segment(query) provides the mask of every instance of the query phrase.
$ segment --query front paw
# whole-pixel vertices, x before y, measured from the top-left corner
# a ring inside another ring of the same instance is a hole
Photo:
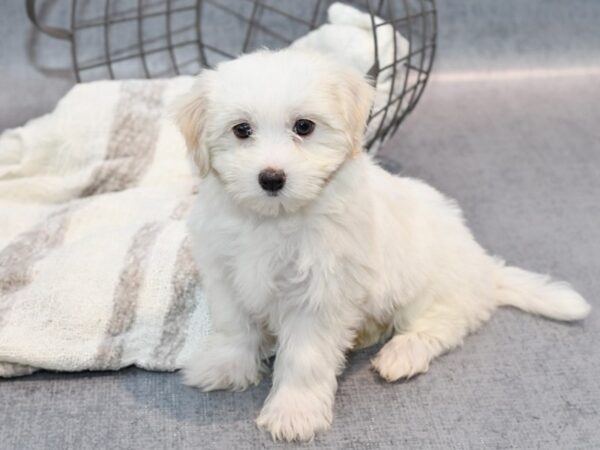
[[[308,441],[313,439],[316,433],[329,429],[332,421],[332,400],[328,399],[326,394],[320,399],[318,394],[307,389],[298,390],[286,388],[280,388],[268,398],[256,422],[260,428],[270,433],[274,440],[297,441]]]
[[[183,367],[183,382],[188,385],[202,389],[203,391],[226,390],[242,391],[251,385],[257,385],[261,379],[263,369],[262,364],[258,356],[243,345],[237,345],[233,343],[215,343],[213,338],[212,343],[208,343],[205,347],[194,355]]]

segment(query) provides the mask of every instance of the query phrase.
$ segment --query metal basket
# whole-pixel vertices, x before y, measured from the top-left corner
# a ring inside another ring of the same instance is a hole
[[[198,73],[202,67],[210,67],[220,62],[260,47],[277,48],[288,46],[297,39],[326,22],[326,12],[331,0],[70,0],[70,24],[66,29],[40,23],[35,0],[26,0],[27,13],[33,24],[45,34],[70,42],[73,68],[77,81],[111,78],[151,78]],[[366,144],[372,151],[395,131],[407,114],[413,110],[427,83],[435,53],[436,41],[436,17],[435,0],[355,0],[344,2],[371,14],[374,46],[374,64],[369,73],[375,83],[385,71],[390,71],[391,85],[384,102],[372,109],[369,126],[373,129]],[[408,41],[408,53],[398,55],[394,38],[393,59],[382,62],[378,50],[376,29],[390,25]],[[376,16],[384,20],[377,23]]]

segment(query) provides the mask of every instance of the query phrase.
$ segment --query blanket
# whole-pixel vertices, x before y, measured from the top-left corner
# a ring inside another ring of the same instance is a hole
[[[168,115],[170,102],[190,89],[193,77],[179,77],[167,80],[102,81],[77,85],[61,100],[53,112],[0,135],[0,377],[24,375],[43,369],[62,371],[113,370],[132,365],[151,370],[173,371],[180,367],[200,340],[210,332],[210,321],[190,249],[184,219],[194,197],[195,178],[187,157],[184,141]],[[330,23],[314,31],[293,45],[327,52],[365,72],[373,65],[373,40],[369,16],[336,3],[330,9]],[[396,33],[379,28],[380,59],[393,58],[391,38],[399,40],[395,45],[407,53],[407,43]],[[390,86],[382,79],[377,91],[380,98],[388,98]]]
[[[180,77],[172,80],[98,82],[75,86],[60,102],[53,114],[34,120],[24,127],[2,133],[0,142],[0,376],[22,375],[40,368],[65,371],[116,369],[133,364],[150,370],[174,370],[196,341],[210,331],[210,324],[187,241],[184,218],[193,197],[194,177],[188,163],[183,139],[165,113],[165,105],[189,88],[193,78]]]

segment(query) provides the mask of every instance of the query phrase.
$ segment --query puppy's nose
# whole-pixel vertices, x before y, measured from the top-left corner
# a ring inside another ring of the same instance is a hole
[[[265,191],[273,193],[278,191],[282,189],[284,185],[286,180],[286,176],[284,171],[279,169],[268,168],[263,170],[259,173],[258,180],[260,185]]]

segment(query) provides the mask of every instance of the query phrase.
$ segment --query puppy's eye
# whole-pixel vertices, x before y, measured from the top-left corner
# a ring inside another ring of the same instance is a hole
[[[295,122],[293,129],[294,133],[300,136],[305,136],[310,135],[314,130],[316,124],[312,121],[307,119],[300,119]]]
[[[244,122],[236,125],[232,128],[234,134],[237,138],[241,139],[245,139],[251,136],[253,131],[249,123]]]

